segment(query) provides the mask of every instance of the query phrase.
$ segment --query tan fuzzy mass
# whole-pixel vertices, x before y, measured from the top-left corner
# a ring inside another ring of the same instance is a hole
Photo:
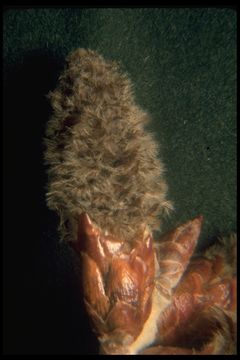
[[[45,157],[49,175],[47,201],[49,208],[55,210],[60,216],[60,229],[61,237],[70,240],[76,239],[77,219],[79,214],[86,211],[93,221],[102,228],[125,240],[131,240],[143,225],[148,225],[152,230],[159,227],[161,216],[171,208],[171,203],[165,199],[167,187],[163,178],[163,165],[158,156],[158,147],[152,135],[143,128],[149,121],[148,115],[135,104],[131,83],[127,76],[121,73],[117,64],[103,59],[99,54],[90,50],[78,49],[70,54],[67,58],[67,65],[59,80],[57,88],[48,95],[53,109],[53,113],[47,125],[45,142],[46,146]]]

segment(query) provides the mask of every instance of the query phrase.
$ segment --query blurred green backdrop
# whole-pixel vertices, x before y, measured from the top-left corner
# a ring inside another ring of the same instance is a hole
[[[6,99],[4,127],[7,183],[10,189],[8,199],[9,209],[24,202],[35,210],[41,209],[41,220],[47,228],[51,227],[54,233],[56,226],[56,221],[52,214],[46,209],[44,195],[46,178],[42,161],[42,139],[50,111],[45,95],[55,87],[57,79],[64,66],[64,57],[72,50],[78,47],[90,48],[98,51],[107,58],[121,62],[123,70],[126,71],[134,84],[137,102],[152,115],[151,129],[161,145],[160,152],[166,167],[166,176],[169,187],[169,198],[174,202],[175,211],[165,223],[164,230],[200,214],[205,218],[199,246],[203,247],[218,235],[236,231],[236,10],[228,8],[78,8],[14,8],[5,10],[3,17],[3,34],[4,94]],[[41,249],[42,240],[38,241],[38,253],[42,249],[42,258],[52,245],[49,239]],[[35,227],[41,231],[39,223],[35,218]],[[54,250],[57,258],[61,257],[59,250]],[[70,258],[66,248],[64,257]],[[28,246],[32,246],[29,239]]]

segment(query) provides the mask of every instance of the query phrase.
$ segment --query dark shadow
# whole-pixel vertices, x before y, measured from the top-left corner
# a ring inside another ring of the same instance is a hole
[[[22,64],[8,70],[5,63],[4,86],[4,117],[3,128],[4,154],[4,250],[3,254],[4,266],[4,354],[74,354],[97,353],[96,339],[92,333],[81,303],[81,297],[79,290],[78,278],[74,269],[77,260],[66,244],[60,244],[56,230],[57,226],[57,220],[54,214],[47,209],[45,202],[46,170],[43,164],[43,139],[46,122],[50,114],[50,107],[45,95],[54,88],[64,62],[53,54],[39,50],[26,55]]]

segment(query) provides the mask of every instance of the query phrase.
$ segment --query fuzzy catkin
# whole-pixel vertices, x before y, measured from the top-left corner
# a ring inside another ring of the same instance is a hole
[[[150,121],[148,116],[135,102],[131,83],[128,77],[121,72],[117,63],[107,61],[97,53],[91,50],[77,49],[67,57],[67,65],[60,78],[56,89],[48,95],[53,109],[53,113],[47,125],[45,142],[46,146],[45,161],[48,166],[48,177],[47,206],[58,213],[60,220],[59,230],[62,239],[71,240],[76,239],[78,215],[86,211],[91,218],[101,229],[127,241],[134,238],[143,225],[148,225],[151,230],[159,229],[161,217],[172,207],[170,202],[166,200],[167,187],[163,177],[164,167],[158,156],[158,146],[152,135],[143,128]]]

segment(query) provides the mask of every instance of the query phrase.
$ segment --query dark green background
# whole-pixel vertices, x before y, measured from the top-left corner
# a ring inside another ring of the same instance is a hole
[[[164,230],[202,213],[205,219],[200,240],[200,247],[206,246],[217,235],[236,231],[236,11],[228,8],[127,8],[65,8],[45,9],[9,9],[5,11],[3,20],[4,100],[5,198],[6,242],[5,246],[6,318],[5,352],[26,353],[87,353],[96,351],[96,344],[88,331],[83,329],[82,314],[77,313],[78,303],[72,304],[78,279],[73,273],[77,260],[65,244],[58,244],[56,233],[57,220],[46,208],[44,196],[46,179],[42,156],[42,139],[46,122],[50,113],[50,108],[45,96],[56,84],[57,77],[63,69],[65,56],[72,50],[78,47],[90,48],[103,54],[106,58],[120,61],[134,84],[137,102],[152,115],[151,129],[161,145],[161,156],[166,166],[166,176],[169,187],[169,198],[174,201],[175,211],[165,225]]]

